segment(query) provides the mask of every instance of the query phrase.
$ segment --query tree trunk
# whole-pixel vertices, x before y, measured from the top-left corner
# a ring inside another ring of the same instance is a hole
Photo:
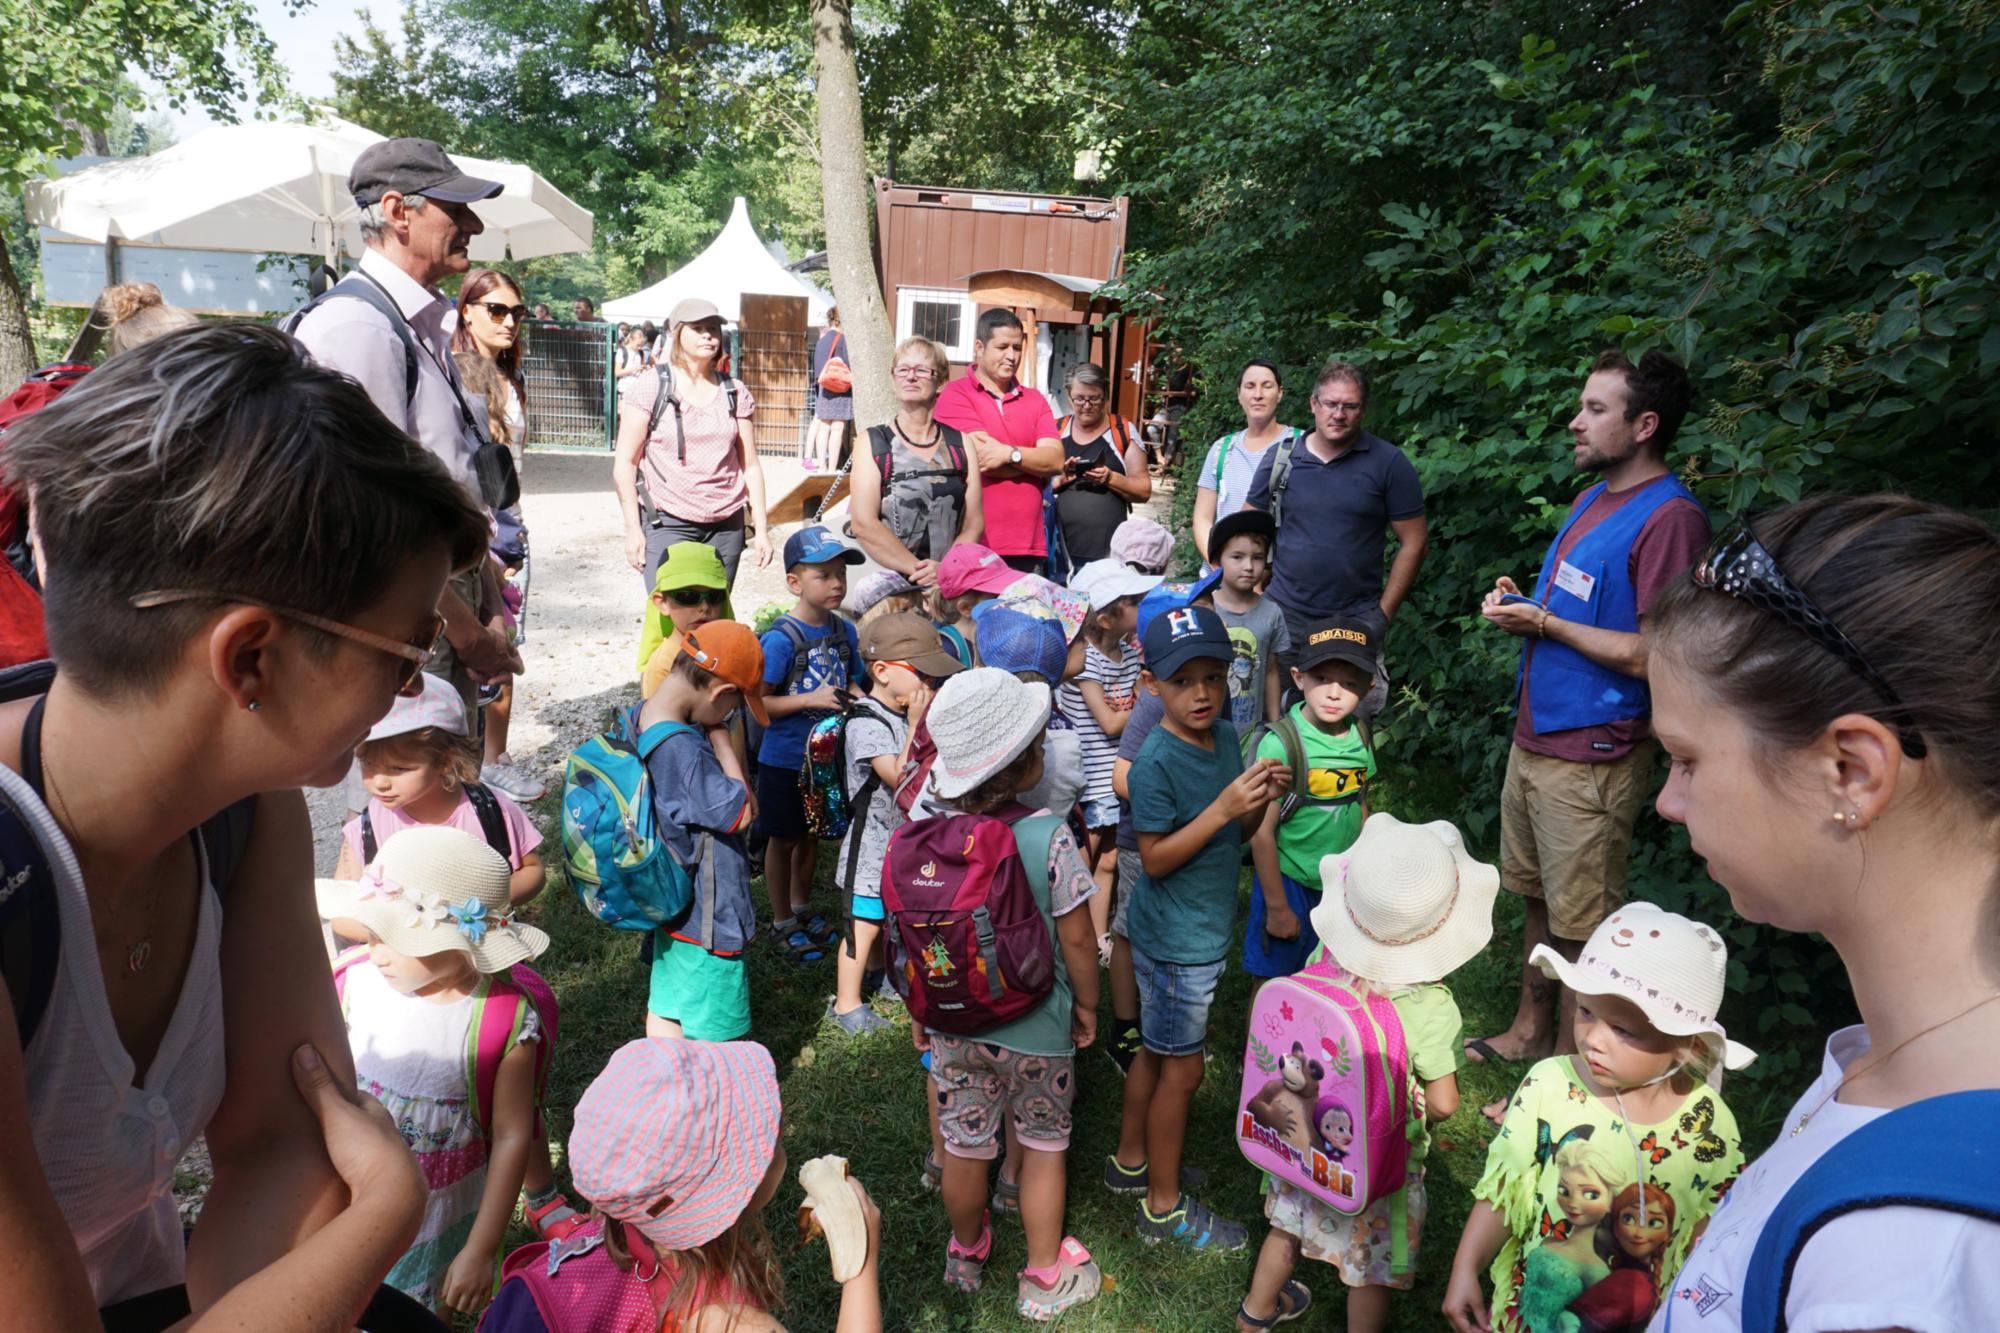
[[[871,183],[861,111],[851,0],[812,0],[810,12],[817,79],[817,102],[824,212],[830,275],[853,374],[856,425],[861,428],[891,420],[897,407],[889,373],[893,346],[890,324],[873,261],[870,216]]]
[[[26,308],[26,301],[4,240],[0,240],[0,396],[10,394],[36,366],[36,350]]]

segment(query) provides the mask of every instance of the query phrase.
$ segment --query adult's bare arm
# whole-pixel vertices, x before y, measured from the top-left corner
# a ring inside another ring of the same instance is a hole
[[[646,558],[646,537],[639,499],[639,468],[646,444],[648,414],[621,402],[618,414],[618,427],[614,453],[613,476],[624,531],[627,561],[636,570],[643,572]]]

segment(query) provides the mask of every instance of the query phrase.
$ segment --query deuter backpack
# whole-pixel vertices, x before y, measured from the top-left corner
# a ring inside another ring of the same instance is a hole
[[[1411,1139],[1420,1133],[1421,1097],[1413,1085],[1403,1028],[1393,1005],[1385,996],[1359,993],[1336,964],[1325,958],[1294,975],[1272,980],[1258,992],[1251,1011],[1235,1136],[1248,1161],[1279,1179],[1308,1191],[1338,1212],[1351,1216],[1402,1189],[1411,1167]],[[1400,1250],[1402,1228],[1394,1228]]]
[[[925,719],[920,719],[911,740],[909,750],[894,792],[896,803],[905,816],[911,816],[920,799],[928,806],[928,779],[937,756],[936,746]]]
[[[695,730],[686,724],[665,720],[637,733],[639,704],[620,714],[610,729],[584,742],[566,762],[561,819],[561,833],[572,883],[581,903],[598,921],[618,929],[641,930],[676,927],[688,918],[695,898],[693,880],[658,831],[647,759],[671,735]]]
[[[1049,997],[1055,982],[1055,945],[1049,920],[1038,904],[1031,882],[1046,886],[1050,842],[1063,823],[1056,815],[1033,815],[1019,805],[1000,815],[941,814],[901,826],[892,835],[884,862],[882,890],[891,977],[914,1021],[946,1034],[975,1036],[1025,1016]]]

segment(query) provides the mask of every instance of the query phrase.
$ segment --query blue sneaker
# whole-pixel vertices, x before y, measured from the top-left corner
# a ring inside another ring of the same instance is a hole
[[[1245,1249],[1249,1233],[1243,1225],[1215,1215],[1206,1204],[1183,1195],[1164,1216],[1155,1216],[1142,1199],[1138,1212],[1137,1235],[1148,1245],[1174,1240],[1198,1252],[1225,1252]]]

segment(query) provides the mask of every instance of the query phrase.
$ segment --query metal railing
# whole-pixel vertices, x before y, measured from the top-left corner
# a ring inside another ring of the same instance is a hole
[[[760,456],[801,458],[811,416],[810,371],[813,341],[809,333],[754,329],[735,332],[734,374],[748,388],[756,401],[755,424]]]
[[[612,370],[616,326],[604,323],[573,324],[530,320],[524,326],[525,352],[522,365],[530,413],[530,448],[610,452],[615,439],[616,401]]]

